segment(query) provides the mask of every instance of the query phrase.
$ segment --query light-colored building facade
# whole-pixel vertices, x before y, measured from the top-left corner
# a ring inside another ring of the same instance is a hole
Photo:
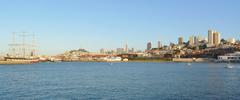
[[[124,48],[117,48],[116,51],[117,54],[120,54],[124,53]]]
[[[213,37],[213,44],[216,46],[220,44],[221,38],[220,33],[218,32],[214,32]]]
[[[220,44],[221,40],[221,34],[219,32],[212,30],[208,30],[208,45],[215,45],[216,46]]]
[[[103,49],[100,49],[100,53],[103,54],[105,54],[105,49],[101,48]]]
[[[189,45],[194,46],[194,36],[190,36],[189,39]]]
[[[236,39],[235,38],[231,38],[227,41],[232,44],[236,43]]]
[[[213,37],[214,31],[212,30],[208,30],[208,43],[209,45],[213,45]]]
[[[158,41],[158,48],[162,48],[162,45],[160,41]]]
[[[179,37],[178,40],[178,44],[181,45],[184,43],[183,37]]]

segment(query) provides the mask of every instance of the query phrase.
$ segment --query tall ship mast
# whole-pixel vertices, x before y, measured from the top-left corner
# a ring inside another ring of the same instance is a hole
[[[8,55],[7,53],[7,57],[12,58],[19,58],[28,59],[35,58],[36,56],[36,43],[35,34],[33,33],[31,34],[26,32],[16,33],[18,32],[13,32],[12,35],[12,43],[9,44],[10,49]]]

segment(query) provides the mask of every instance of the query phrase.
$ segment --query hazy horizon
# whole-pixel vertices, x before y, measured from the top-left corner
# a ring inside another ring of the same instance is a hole
[[[1,32],[0,41],[0,52],[7,52],[9,48],[8,45],[12,39],[12,32],[21,32],[23,31],[31,33],[35,32],[39,54],[57,54],[62,53],[67,50],[83,48],[93,52],[98,52],[100,48],[111,49],[122,47],[127,43],[129,48],[134,48],[142,50],[146,49],[147,42],[153,42],[153,47],[157,47],[157,42],[160,41],[164,44],[168,44],[172,42],[176,43],[179,36],[184,37],[184,41],[188,40],[189,36],[194,35],[198,35],[207,36],[208,29],[213,29],[219,31],[224,39],[234,38],[239,39],[240,31],[239,27],[240,25],[240,17],[239,10],[240,0],[234,0],[229,1],[225,0],[198,0],[200,1],[186,0],[110,0],[36,0],[2,0],[0,3],[0,10],[1,14],[0,19]]]

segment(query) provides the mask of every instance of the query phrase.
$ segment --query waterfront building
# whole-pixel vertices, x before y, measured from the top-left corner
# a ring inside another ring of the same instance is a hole
[[[151,50],[152,46],[151,42],[148,42],[147,45],[147,50]]]
[[[178,40],[178,44],[181,45],[184,43],[183,37],[179,37]]]

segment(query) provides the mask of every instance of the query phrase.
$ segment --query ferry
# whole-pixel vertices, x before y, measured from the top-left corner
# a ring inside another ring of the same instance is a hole
[[[234,52],[236,53],[232,53],[221,56],[219,56],[218,55],[217,62],[235,62],[240,63],[240,52]]]

